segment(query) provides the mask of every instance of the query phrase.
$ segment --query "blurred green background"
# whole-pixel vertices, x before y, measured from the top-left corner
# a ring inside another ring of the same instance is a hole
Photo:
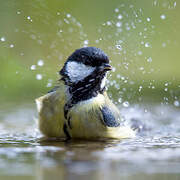
[[[45,0],[36,0],[32,1],[22,0],[0,0],[0,93],[0,101],[2,105],[5,102],[34,101],[35,98],[45,93],[56,84],[59,77],[57,73],[59,71],[67,57],[76,49],[85,46],[95,46],[103,49],[111,59],[114,70],[110,75],[108,84],[110,93],[116,102],[143,102],[147,100],[153,102],[160,102],[166,104],[173,104],[179,107],[180,79],[180,34],[180,5],[174,0],[116,0],[110,1],[98,0],[78,0],[74,1],[56,0],[51,1]]]

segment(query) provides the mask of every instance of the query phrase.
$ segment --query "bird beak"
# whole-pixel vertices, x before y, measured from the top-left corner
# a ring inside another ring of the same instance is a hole
[[[102,68],[106,71],[108,71],[112,70],[112,66],[108,64],[104,64],[104,68]]]

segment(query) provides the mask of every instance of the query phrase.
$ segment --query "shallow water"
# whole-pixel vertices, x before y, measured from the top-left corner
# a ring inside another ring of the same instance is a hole
[[[127,108],[120,107],[123,115],[128,120],[133,118],[144,123],[144,129],[138,134],[136,138],[119,141],[115,140],[92,142],[94,141],[75,141],[67,143],[56,141],[44,141],[40,140],[41,135],[36,128],[36,112],[34,104],[22,104],[14,106],[9,104],[1,106],[0,119],[0,179],[11,179],[13,175],[13,179],[85,179],[108,179],[112,178],[117,179],[165,179],[180,179],[180,111],[174,107],[159,105],[134,105]]]

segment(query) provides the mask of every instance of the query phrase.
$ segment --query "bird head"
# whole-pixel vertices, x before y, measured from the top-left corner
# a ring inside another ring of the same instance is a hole
[[[85,48],[78,49],[69,56],[63,67],[60,71],[60,75],[61,75],[63,80],[65,81],[66,85],[73,86],[82,83],[88,87],[88,85],[92,84],[104,88],[105,84],[106,75],[107,71],[111,70],[112,68],[109,63],[109,59],[107,55],[100,49],[95,47],[83,47]]]
[[[69,87],[68,90],[71,95],[73,100],[72,100],[74,104],[80,101],[89,99],[98,95],[98,93],[103,93],[105,89],[106,77],[107,72],[111,70],[112,68],[110,64],[109,63],[109,59],[107,55],[100,49],[95,47],[83,47],[85,48],[78,49],[69,56],[63,67],[59,72],[62,77],[61,80],[63,80],[68,87]]]

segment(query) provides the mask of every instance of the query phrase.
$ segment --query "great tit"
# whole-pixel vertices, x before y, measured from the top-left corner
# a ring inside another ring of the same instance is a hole
[[[68,140],[72,138],[88,139],[111,138],[121,139],[122,138],[130,138],[135,136],[135,132],[129,127],[125,126],[120,113],[118,109],[109,98],[106,92],[106,87],[105,85],[107,72],[113,69],[109,63],[109,58],[101,49],[94,47],[85,47],[75,50],[68,58],[59,73],[61,77],[57,86],[50,91],[45,95],[36,99],[36,101],[39,117],[39,130],[47,137],[64,138]]]

